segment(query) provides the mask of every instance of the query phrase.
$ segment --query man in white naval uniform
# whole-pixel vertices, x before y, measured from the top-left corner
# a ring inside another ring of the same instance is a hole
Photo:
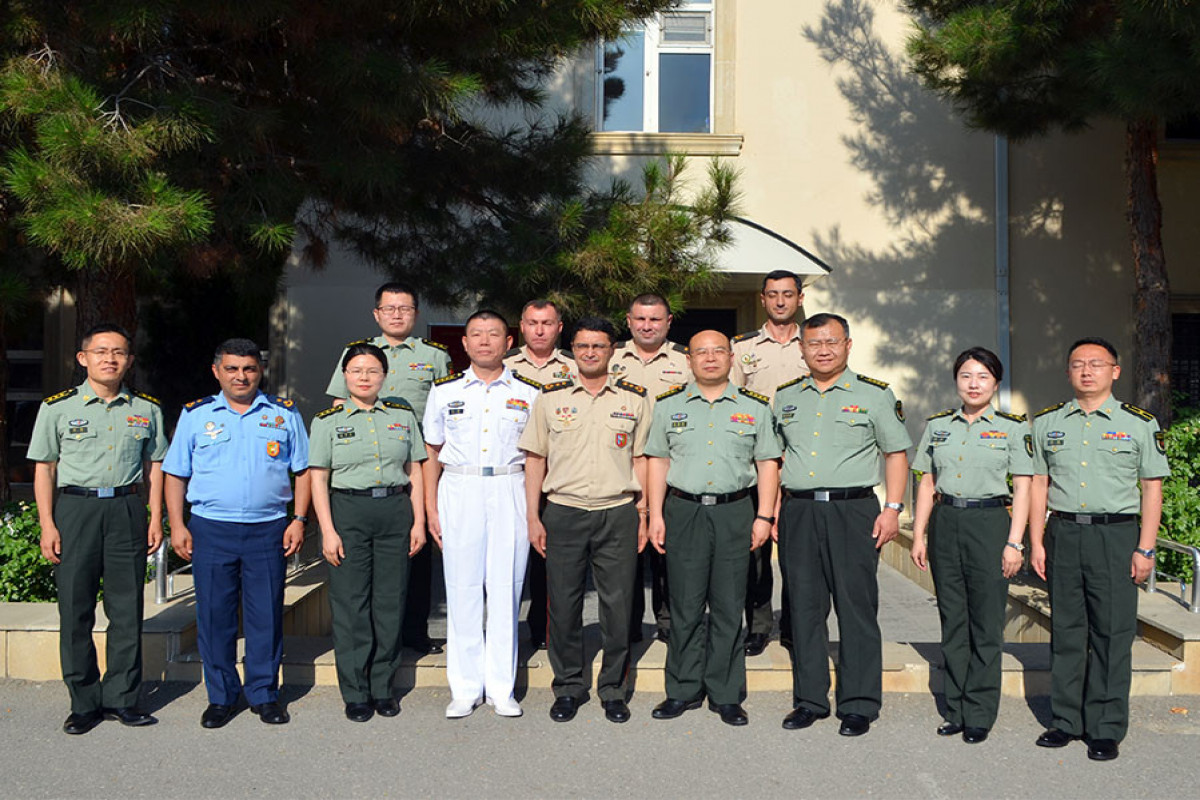
[[[493,311],[480,310],[468,318],[462,343],[472,364],[467,370],[436,381],[429,395],[423,425],[429,460],[424,464],[426,514],[429,531],[442,549],[447,601],[447,673],[452,697],[445,714],[449,718],[467,717],[486,698],[500,716],[521,716],[522,710],[513,696],[517,661],[517,620],[529,550],[526,516],[524,453],[516,447],[541,386],[503,366],[503,355],[512,345],[505,320]],[[485,595],[487,612],[484,630]]]

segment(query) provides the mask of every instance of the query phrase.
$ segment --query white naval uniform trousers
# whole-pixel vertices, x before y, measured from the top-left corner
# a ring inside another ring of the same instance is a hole
[[[487,385],[470,368],[457,378],[435,385],[429,396],[422,429],[428,443],[442,446],[439,457],[443,470],[437,492],[438,513],[442,532],[443,565],[447,599],[447,674],[453,700],[510,699],[516,680],[518,614],[529,550],[524,471],[487,475],[478,472],[513,470],[524,465],[524,454],[516,445],[539,390],[519,380],[506,368],[499,379]]]

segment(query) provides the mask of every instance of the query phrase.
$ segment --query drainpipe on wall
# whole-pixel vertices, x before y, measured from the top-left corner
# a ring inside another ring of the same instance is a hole
[[[996,323],[997,354],[1008,379],[1001,384],[998,401],[1000,410],[1010,411],[1012,395],[1011,342],[1011,318],[1009,261],[1010,257],[1009,242],[1009,168],[1008,163],[1009,149],[1006,137],[997,135],[994,139],[994,177],[995,195],[994,200]]]

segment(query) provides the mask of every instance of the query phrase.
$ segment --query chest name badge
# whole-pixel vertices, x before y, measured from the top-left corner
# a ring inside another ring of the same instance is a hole
[[[272,440],[267,443],[266,450],[269,457],[274,458],[278,456],[281,450],[280,443],[277,441]]]
[[[449,408],[447,414],[452,415],[463,414],[465,409],[461,408]]]
[[[938,443],[947,441],[951,435],[951,431],[943,431],[937,430],[932,432],[931,438],[933,442]]]
[[[356,433],[354,428],[350,426],[338,426],[336,429],[337,439],[346,439],[355,437]]]
[[[79,434],[86,433],[88,430],[89,421],[85,419],[73,419],[68,422],[69,430],[69,434]]]

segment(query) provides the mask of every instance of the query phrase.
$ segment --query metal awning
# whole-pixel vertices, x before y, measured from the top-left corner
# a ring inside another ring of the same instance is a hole
[[[803,277],[806,285],[814,280],[831,272],[831,267],[803,247],[778,233],[748,219],[735,216],[730,226],[732,241],[730,245],[718,251],[716,257],[718,267],[722,272],[755,275],[760,276],[777,269],[789,270]]]

